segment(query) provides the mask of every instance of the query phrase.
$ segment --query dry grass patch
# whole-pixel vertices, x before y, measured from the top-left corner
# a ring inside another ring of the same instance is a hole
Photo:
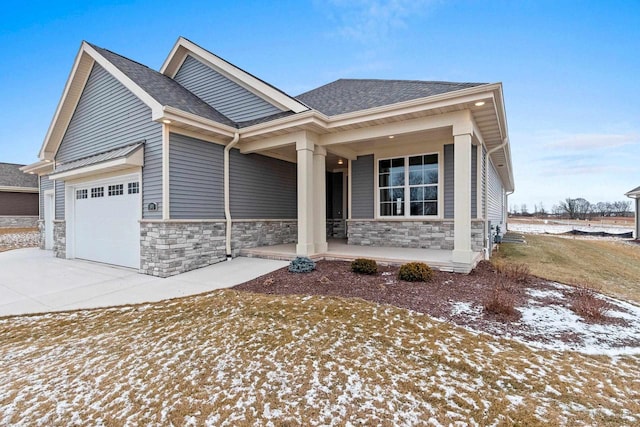
[[[582,284],[613,296],[640,303],[640,245],[631,245],[624,242],[578,239],[530,234],[526,236],[527,244],[501,244],[497,257],[506,261],[523,263],[528,265],[533,275],[557,282],[581,285]]]
[[[628,425],[640,423],[640,357],[594,357],[569,352],[535,351],[518,343],[468,331],[407,310],[351,299],[322,297],[261,295],[227,290],[210,294],[142,306],[0,319],[0,367],[0,424],[91,425],[269,425],[343,425],[347,424],[416,425],[429,421],[478,425]]]

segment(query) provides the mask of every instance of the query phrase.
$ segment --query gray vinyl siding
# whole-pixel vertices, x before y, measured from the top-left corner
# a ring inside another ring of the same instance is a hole
[[[232,149],[230,153],[230,211],[233,219],[297,219],[297,164],[256,154],[241,154],[237,149]]]
[[[65,185],[63,181],[54,181],[55,185],[55,219],[60,220],[65,220]]]
[[[351,170],[352,176],[351,191],[352,189],[351,204],[352,212],[351,217],[354,219],[369,219],[374,218],[374,186],[376,177],[374,175],[374,159],[373,155],[368,155],[364,156],[359,156],[351,162]]]
[[[161,218],[161,209],[154,212],[148,212],[146,206],[151,202],[161,203],[162,197],[162,124],[151,121],[151,109],[99,65],[95,63],[56,156],[56,161],[64,163],[144,140],[145,144],[142,190],[144,218]]]
[[[40,219],[44,219],[44,191],[53,189],[53,181],[48,179],[50,178],[41,175],[40,179],[39,200],[39,205]]]
[[[444,218],[454,218],[454,144],[449,144],[444,146]]]
[[[223,156],[224,146],[173,133],[170,136],[169,164],[170,194],[170,215],[172,219],[224,219]]]
[[[488,183],[488,218],[493,224],[503,222],[503,206],[504,202],[503,191],[503,187],[499,176],[492,163],[489,161],[488,168],[489,166]]]
[[[444,146],[444,218],[454,218],[454,196],[455,181],[454,144],[448,144]],[[477,146],[471,146],[471,217],[476,219],[477,215],[477,173]]]
[[[193,57],[189,54],[173,79],[230,119],[236,122],[256,119],[275,114],[283,111],[217,72]]]

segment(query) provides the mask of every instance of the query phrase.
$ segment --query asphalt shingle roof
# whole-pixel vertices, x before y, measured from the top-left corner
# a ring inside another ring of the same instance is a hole
[[[18,169],[23,166],[25,166],[20,164],[0,163],[0,186],[7,187],[29,187],[38,188],[38,179],[37,175],[26,174]]]
[[[436,95],[482,85],[486,83],[461,83],[434,81],[365,79],[340,79],[294,97],[300,102],[328,116],[332,116]],[[91,44],[92,47],[130,78],[160,104],[173,107],[233,127],[242,128],[294,114],[291,110],[258,119],[237,123],[224,115],[172,79],[144,65],[110,51]]]
[[[445,93],[482,85],[486,83],[461,83],[430,81],[400,80],[352,79],[340,79],[297,96],[298,100],[328,116],[342,114],[411,100]]]
[[[195,114],[201,117],[207,118],[222,124],[237,127],[236,123],[212,107],[172,79],[144,65],[107,50],[91,44],[91,46],[138,85],[153,98],[162,105],[174,107],[183,111]]]

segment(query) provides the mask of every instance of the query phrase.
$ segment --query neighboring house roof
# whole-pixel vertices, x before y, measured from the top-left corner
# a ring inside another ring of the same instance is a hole
[[[231,120],[205,102],[172,79],[144,65],[112,52],[89,43],[93,48],[125,74],[153,98],[162,105],[169,106],[233,127],[237,127],[236,123]]]
[[[19,168],[25,165],[20,164],[4,163],[0,163],[0,187],[36,188],[38,187],[38,176],[24,173]]]
[[[627,196],[631,198],[640,198],[640,186],[633,189],[626,193],[624,194]]]
[[[461,83],[430,81],[402,80],[352,79],[340,79],[297,96],[296,98],[312,108],[330,116],[378,107],[455,91],[482,85],[486,83]]]

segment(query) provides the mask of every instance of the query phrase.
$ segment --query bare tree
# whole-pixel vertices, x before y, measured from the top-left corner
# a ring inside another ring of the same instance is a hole
[[[569,218],[574,219],[576,218],[576,199],[568,198],[567,197],[564,201],[560,201],[558,205],[558,209],[561,213],[566,214]]]

